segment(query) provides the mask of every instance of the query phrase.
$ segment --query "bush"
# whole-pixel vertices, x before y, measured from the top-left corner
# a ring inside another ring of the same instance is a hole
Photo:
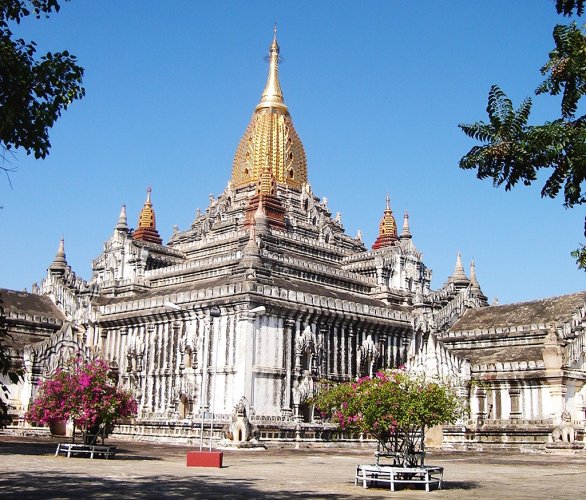
[[[451,388],[434,381],[412,376],[401,370],[379,372],[373,377],[363,377],[353,381],[337,384],[322,382],[319,391],[313,399],[313,403],[322,416],[337,424],[343,431],[368,433],[378,441],[379,448],[391,452],[408,454],[418,451],[423,451],[423,441],[426,429],[443,423],[455,423],[463,413],[463,406],[455,391]]]
[[[137,409],[137,403],[129,391],[118,389],[109,375],[110,371],[109,365],[106,361],[98,359],[91,361],[87,361],[77,358],[70,363],[65,369],[58,369],[55,375],[41,383],[37,395],[25,416],[27,421],[37,424],[48,424],[52,422],[72,420],[75,427],[79,427],[86,432],[99,426],[111,427],[117,419],[129,417],[136,415]]]

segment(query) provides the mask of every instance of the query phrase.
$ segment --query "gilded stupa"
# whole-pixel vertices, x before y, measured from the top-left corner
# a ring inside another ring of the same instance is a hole
[[[151,190],[150,186],[147,190],[147,198],[139,216],[138,227],[132,236],[136,240],[140,240],[147,241],[152,243],[161,244],[162,240],[156,228],[156,221],[154,209],[153,210],[151,199]]]
[[[266,166],[270,166],[275,182],[295,188],[301,188],[307,181],[307,164],[305,152],[301,141],[295,129],[287,107],[285,104],[279,80],[278,68],[280,48],[277,42],[276,27],[273,40],[269,50],[269,71],[267,81],[259,103],[239,144],[234,158],[231,181],[235,188],[257,183]]]
[[[383,216],[379,225],[379,234],[372,248],[374,250],[395,244],[398,240],[396,222],[390,207],[390,199],[387,194],[386,201],[386,207]]]

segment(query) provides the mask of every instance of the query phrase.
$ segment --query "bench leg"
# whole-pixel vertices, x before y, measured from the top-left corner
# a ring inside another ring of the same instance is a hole
[[[55,455],[56,456],[58,456],[60,449],[60,442],[57,447],[57,449]]]

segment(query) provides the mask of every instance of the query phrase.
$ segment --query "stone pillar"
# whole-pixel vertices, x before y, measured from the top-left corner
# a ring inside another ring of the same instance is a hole
[[[476,399],[477,406],[476,417],[477,420],[482,420],[486,419],[487,415],[486,410],[486,390],[480,387],[476,387],[474,395]]]
[[[246,309],[242,309],[236,327],[236,363],[235,361],[236,376],[234,382],[234,396],[244,395],[252,407],[254,405],[253,378],[254,352],[254,339],[255,315],[249,313]]]
[[[355,364],[356,362],[355,352],[356,350],[355,335],[353,327],[349,325],[348,330],[348,374],[350,378],[354,378],[357,372]]]
[[[340,360],[341,364],[340,369],[340,374],[345,377],[348,375],[348,354],[346,326],[343,323],[340,327]]]
[[[521,404],[520,399],[520,389],[517,387],[511,387],[508,389],[510,400],[510,419],[518,419],[522,418]]]
[[[156,336],[153,323],[146,326],[145,339],[145,351],[144,367],[143,371],[145,379],[145,396],[143,409],[150,417],[150,415],[154,409],[154,379],[153,375],[155,358],[157,349],[156,342]]]
[[[286,318],[283,320],[284,328],[285,356],[285,361],[284,366],[286,374],[285,373],[284,394],[284,402],[282,412],[286,415],[290,415],[292,410],[291,402],[292,390],[292,380],[294,365],[295,349],[294,351],[295,333],[295,321],[291,318]]]
[[[331,362],[328,350],[331,349],[331,328],[330,324],[324,321],[319,328],[319,333],[316,348],[316,366],[317,370],[314,375],[327,377],[330,372],[331,374]]]

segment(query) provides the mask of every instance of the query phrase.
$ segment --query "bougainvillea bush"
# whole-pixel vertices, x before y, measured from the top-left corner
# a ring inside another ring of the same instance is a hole
[[[320,389],[313,400],[316,410],[320,412],[321,416],[339,425],[340,430],[348,432],[359,432],[369,434],[379,442],[379,450],[407,455],[423,450],[423,442],[426,429],[440,424],[455,423],[463,413],[462,403],[453,389],[436,381],[410,375],[402,370],[380,371],[373,377],[363,377],[356,380],[337,384],[322,381]]]
[[[110,367],[106,361],[98,359],[91,361],[87,361],[77,358],[63,369],[58,369],[53,377],[41,382],[37,395],[27,413],[26,418],[29,422],[37,424],[49,424],[53,422],[71,420],[75,426],[87,432],[100,426],[111,427],[117,419],[131,417],[137,414],[137,404],[130,392],[118,388],[110,376]]]

